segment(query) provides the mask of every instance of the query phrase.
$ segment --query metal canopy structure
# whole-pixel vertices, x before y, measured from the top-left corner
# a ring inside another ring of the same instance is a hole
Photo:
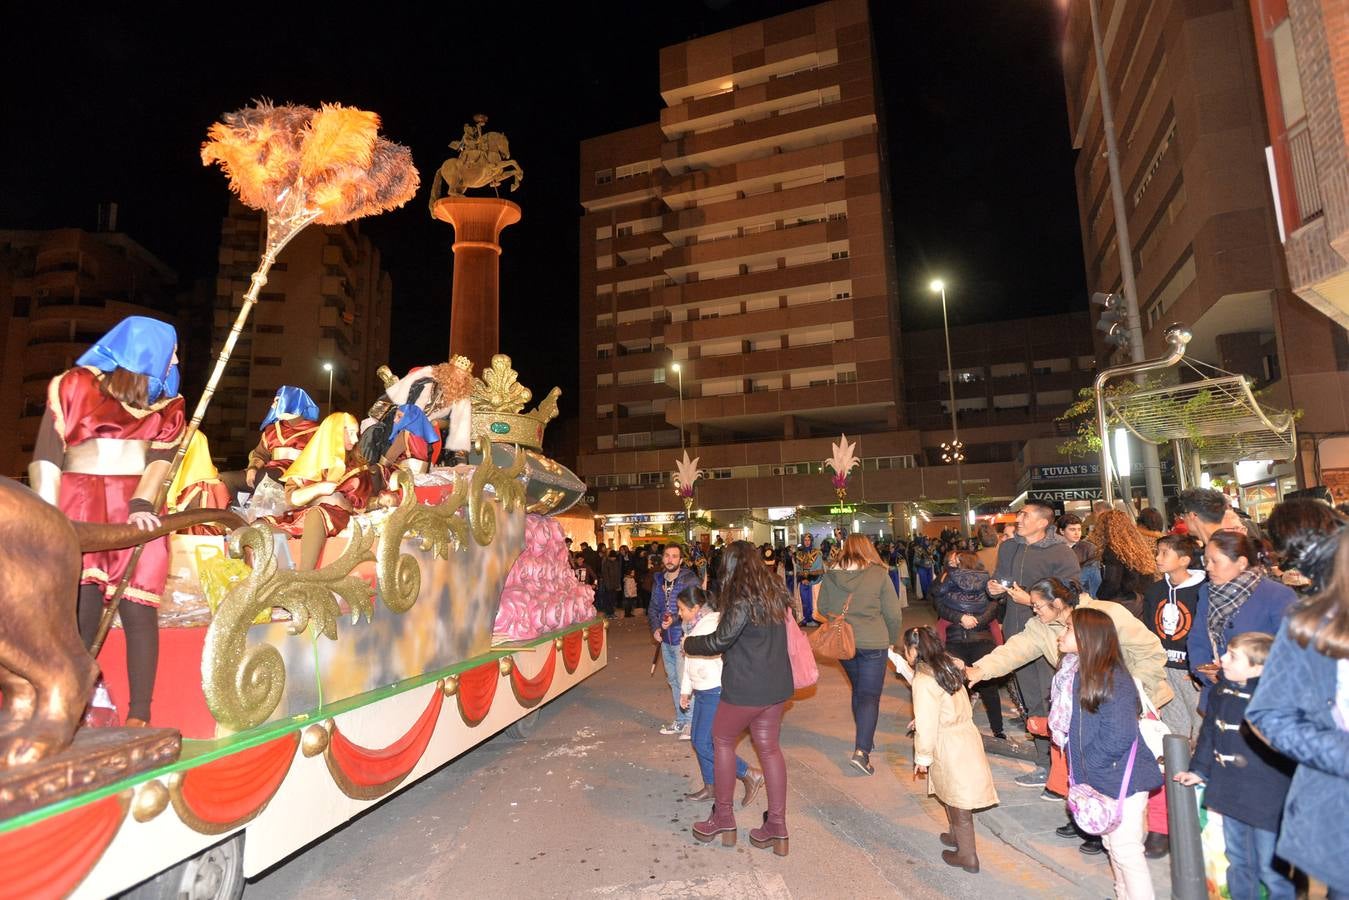
[[[1141,440],[1154,444],[1176,441],[1189,442],[1201,464],[1237,462],[1255,460],[1290,460],[1296,456],[1296,431],[1292,412],[1267,410],[1256,400],[1246,377],[1239,375],[1225,374],[1191,382],[1139,391],[1125,396],[1107,397],[1106,404],[1114,418]]]

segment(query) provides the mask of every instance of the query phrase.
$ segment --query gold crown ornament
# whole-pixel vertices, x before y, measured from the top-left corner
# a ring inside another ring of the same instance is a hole
[[[465,356],[456,354],[449,359],[451,365],[468,373],[472,374],[473,365],[471,360]]]
[[[545,429],[548,423],[558,415],[557,399],[562,391],[555,386],[537,407],[529,413],[521,412],[532,397],[532,393],[518,382],[518,373],[512,368],[509,356],[498,354],[492,357],[490,367],[483,369],[481,378],[474,380],[472,390],[472,432],[475,437],[482,437],[493,442],[517,444],[528,449],[540,450]]]

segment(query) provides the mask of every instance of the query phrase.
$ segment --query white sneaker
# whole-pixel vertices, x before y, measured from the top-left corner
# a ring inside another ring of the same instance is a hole
[[[659,733],[663,735],[671,735],[680,734],[683,730],[677,723],[670,723],[661,726]]]
[[[691,724],[688,724],[679,732],[679,740],[684,741],[691,741]]]

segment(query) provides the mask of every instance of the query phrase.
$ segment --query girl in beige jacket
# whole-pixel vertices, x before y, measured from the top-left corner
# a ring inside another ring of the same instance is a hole
[[[941,852],[943,861],[973,874],[979,871],[972,812],[999,803],[979,732],[973,722],[971,702],[964,686],[965,677],[960,663],[946,653],[934,629],[927,626],[908,629],[903,636],[903,656],[913,670],[912,687],[915,732],[914,743],[915,776],[928,775],[929,795],[935,795],[945,808],[951,830],[939,836],[942,843],[954,849]]]

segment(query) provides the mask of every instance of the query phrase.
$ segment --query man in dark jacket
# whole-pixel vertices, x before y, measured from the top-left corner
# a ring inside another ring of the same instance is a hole
[[[680,707],[680,653],[683,630],[677,607],[677,598],[686,588],[698,586],[698,578],[691,568],[683,566],[683,547],[672,543],[664,549],[661,558],[661,571],[657,572],[652,580],[648,610],[648,618],[654,641],[659,644],[668,684],[671,690],[675,717],[671,724],[661,726],[661,734],[690,736],[691,712]]]
[[[1066,584],[1073,582],[1080,584],[1080,568],[1075,554],[1053,525],[1055,514],[1052,505],[1032,499],[1017,512],[1016,537],[999,545],[996,570],[988,583],[988,595],[1006,602],[1003,618],[1004,634],[1008,638],[1020,633],[1034,615],[1028,588],[1040,580],[1053,577]],[[1029,716],[1047,716],[1053,669],[1044,659],[1038,659],[1016,671],[1017,683]],[[1018,785],[1029,787],[1043,787],[1047,782],[1050,760],[1048,739],[1036,737],[1034,741],[1036,769],[1014,779]]]

